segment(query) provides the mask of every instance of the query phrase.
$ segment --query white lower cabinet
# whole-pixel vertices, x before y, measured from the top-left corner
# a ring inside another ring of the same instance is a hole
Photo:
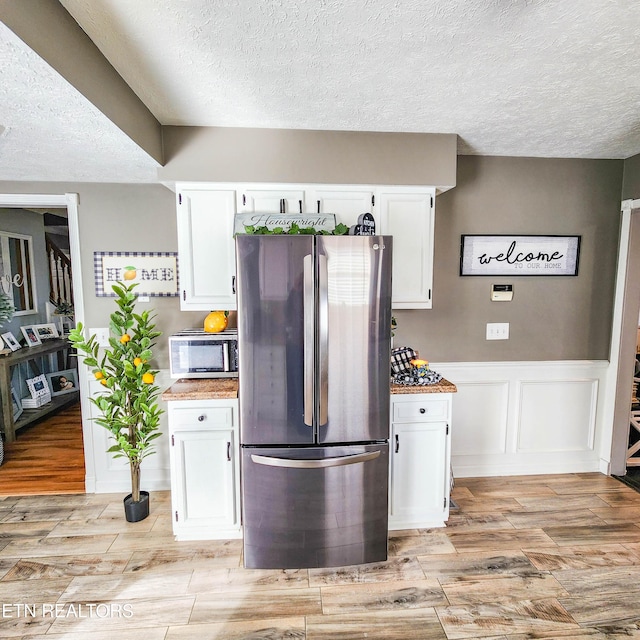
[[[237,421],[238,411],[237,399],[213,400],[199,400],[169,401],[168,406],[170,445],[172,509],[173,532],[178,540],[241,538],[238,427]]]
[[[415,528],[443,527],[449,515],[450,483],[450,430],[452,393],[426,393],[422,394],[392,394],[391,411],[389,513],[389,528],[393,530]]]

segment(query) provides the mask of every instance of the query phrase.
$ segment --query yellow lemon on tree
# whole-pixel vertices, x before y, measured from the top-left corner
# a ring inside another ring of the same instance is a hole
[[[136,367],[143,363],[143,361],[141,358],[137,357],[133,360],[134,367],[135,365]]]
[[[227,328],[228,320],[228,311],[211,311],[206,317],[204,321],[204,331],[214,333],[222,331]]]
[[[147,372],[143,374],[142,379],[143,383],[148,384],[152,384],[154,381],[154,375],[149,372]]]
[[[125,333],[120,337],[120,341],[122,344],[126,344],[127,343],[131,340],[131,336],[129,334]]]
[[[100,380],[104,378],[104,373],[103,375],[102,371],[96,371],[95,370],[94,375],[97,380]]]
[[[100,379],[100,383],[105,386],[107,385],[107,380],[105,378],[101,378],[103,379]]]

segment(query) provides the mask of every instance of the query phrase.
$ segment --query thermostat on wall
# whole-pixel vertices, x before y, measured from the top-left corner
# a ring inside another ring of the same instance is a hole
[[[491,292],[491,301],[511,301],[513,298],[513,285],[509,284],[493,284]]]

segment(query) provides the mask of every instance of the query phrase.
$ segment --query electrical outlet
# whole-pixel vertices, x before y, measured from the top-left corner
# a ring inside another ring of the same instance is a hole
[[[505,340],[509,339],[509,323],[487,323],[486,328],[486,340]]]
[[[88,329],[88,335],[96,335],[97,342],[100,346],[107,347],[109,346],[109,341],[110,333],[109,328],[95,328],[93,329]]]

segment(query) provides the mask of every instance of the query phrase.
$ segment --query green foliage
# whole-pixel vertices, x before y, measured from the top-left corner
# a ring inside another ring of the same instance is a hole
[[[337,224],[332,232],[324,230],[317,230],[313,227],[300,227],[296,223],[292,223],[288,231],[281,227],[276,227],[272,229],[264,226],[245,225],[245,233],[249,235],[282,235],[286,234],[291,235],[348,235],[349,227],[341,223]]]
[[[156,331],[152,315],[146,310],[139,314],[135,312],[136,295],[132,291],[137,283],[126,285],[119,282],[111,287],[116,294],[117,309],[110,317],[110,329],[109,348],[101,349],[94,334],[85,340],[82,323],[70,332],[69,339],[86,365],[92,369],[94,375],[105,387],[104,391],[89,399],[103,414],[94,420],[109,431],[115,443],[108,451],[114,453],[114,457],[123,457],[129,459],[132,481],[132,497],[135,502],[140,500],[140,465],[143,459],[154,452],[154,442],[160,435],[159,422],[162,412],[157,403],[159,389],[153,382],[158,372],[151,368],[152,348],[161,332]]]
[[[72,304],[65,301],[59,300],[56,306],[55,313],[59,315],[72,315],[74,310]]]
[[[6,321],[10,320],[13,316],[15,310],[14,306],[10,297],[2,291],[0,291],[0,326]]]

